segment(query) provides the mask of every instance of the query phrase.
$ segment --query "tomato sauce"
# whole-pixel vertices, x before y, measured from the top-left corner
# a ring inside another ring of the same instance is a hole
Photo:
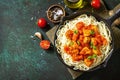
[[[94,61],[94,60],[96,57],[101,55],[102,54],[100,50],[100,47],[103,46],[107,45],[108,42],[107,41],[105,37],[101,35],[99,31],[97,26],[96,25],[92,25],[84,26],[86,25],[82,22],[78,22],[76,25],[76,26],[77,27],[72,30],[67,30],[65,34],[66,38],[70,40],[71,42],[70,41],[69,45],[65,45],[64,47],[64,51],[68,54],[71,55],[73,61],[78,61],[83,60],[87,67],[88,65],[88,67],[91,66]]]

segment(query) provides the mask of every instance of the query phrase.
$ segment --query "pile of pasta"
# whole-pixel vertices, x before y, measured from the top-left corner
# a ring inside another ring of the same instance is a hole
[[[55,45],[57,49],[57,51],[60,55],[66,65],[71,66],[72,66],[74,70],[79,70],[86,71],[91,69],[103,63],[107,58],[113,49],[111,47],[112,40],[111,33],[109,29],[106,24],[102,21],[98,21],[94,16],[85,14],[83,14],[75,18],[70,20],[66,20],[62,26],[61,24],[56,33],[57,37],[55,41]]]

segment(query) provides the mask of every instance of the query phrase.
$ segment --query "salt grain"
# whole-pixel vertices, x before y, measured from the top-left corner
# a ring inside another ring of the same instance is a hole
[[[61,10],[57,10],[56,15],[62,15],[63,13],[63,11]]]

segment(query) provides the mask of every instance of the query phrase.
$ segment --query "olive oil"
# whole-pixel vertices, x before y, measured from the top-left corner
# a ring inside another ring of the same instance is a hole
[[[64,0],[65,5],[70,8],[74,9],[83,8],[84,6],[84,1],[82,0]]]

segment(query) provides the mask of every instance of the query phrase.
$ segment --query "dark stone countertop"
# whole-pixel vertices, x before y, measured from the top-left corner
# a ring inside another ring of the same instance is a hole
[[[46,51],[40,48],[39,45],[40,40],[36,38],[35,40],[31,39],[31,35],[35,35],[33,34],[37,31],[41,32],[44,37],[44,39],[48,39],[45,33],[48,30],[54,26],[54,24],[50,23],[46,16],[46,12],[48,8],[51,4],[57,4],[55,3],[63,4],[63,1],[61,0],[14,0],[0,0],[0,80],[72,80],[72,78],[66,68],[58,59],[52,48],[51,49]],[[120,74],[120,69],[118,70],[119,65],[111,65],[108,71],[110,72],[106,72],[106,70],[102,71],[101,70],[98,74],[97,72],[84,75],[83,76],[78,78],[77,80],[100,80],[102,79],[111,80],[120,78],[118,74]],[[49,24],[49,26],[45,29],[40,29],[36,24],[37,19],[41,17],[45,17]],[[108,9],[112,9],[114,7],[119,3],[120,3],[120,0],[114,0],[108,1],[110,0],[104,0],[107,5],[108,5]],[[116,59],[112,60],[111,58],[112,63],[116,63],[118,61],[120,62],[120,58],[119,60]],[[117,58],[120,57],[119,53],[118,56],[113,55],[113,57]],[[115,68],[112,72],[111,69],[115,66],[116,70]],[[98,75],[100,74],[105,74],[103,75]],[[111,72],[110,73],[110,74],[107,73]]]

